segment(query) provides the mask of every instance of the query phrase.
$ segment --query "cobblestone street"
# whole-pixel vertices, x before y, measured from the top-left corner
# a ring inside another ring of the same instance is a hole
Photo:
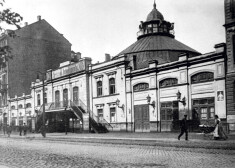
[[[60,168],[64,167],[68,168],[77,167],[127,167],[201,167],[221,167],[226,168],[233,167],[235,163],[235,150],[229,150],[207,149],[183,148],[149,146],[127,145],[93,143],[71,142],[67,141],[61,142],[54,142],[46,140],[34,140],[26,138],[20,139],[4,138],[0,138],[0,158],[1,156],[0,167],[19,168],[42,168],[55,167]]]

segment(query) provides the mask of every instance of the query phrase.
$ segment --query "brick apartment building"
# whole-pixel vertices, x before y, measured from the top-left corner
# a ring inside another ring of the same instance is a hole
[[[226,64],[227,64],[226,81],[226,85],[227,103],[227,122],[230,123],[234,123],[230,125],[233,126],[233,130],[235,130],[235,83],[235,0],[225,0],[225,24],[224,26],[226,30],[226,34],[227,54],[227,60]]]
[[[12,50],[13,59],[9,59],[5,67],[1,67],[0,74],[1,91],[0,98],[0,103],[1,113],[4,114],[7,108],[7,98],[13,98],[19,96],[26,95],[30,94],[31,90],[30,91],[31,82],[35,80],[37,75],[37,71],[44,72],[49,69],[57,68],[59,65],[59,63],[70,60],[71,52],[71,43],[61,34],[55,29],[45,20],[38,16],[37,21],[31,24],[25,23],[25,26],[20,29],[15,30],[15,38],[11,37],[7,34],[12,31],[8,30],[7,29],[6,33],[2,34],[0,38],[0,42],[1,46],[9,46]]]

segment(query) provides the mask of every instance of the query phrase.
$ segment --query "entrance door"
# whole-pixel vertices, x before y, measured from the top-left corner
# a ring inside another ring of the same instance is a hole
[[[161,115],[161,131],[168,131],[177,130],[178,128],[178,126],[176,122],[172,122],[178,120],[179,113],[178,115],[178,102],[176,101],[173,102],[161,102],[161,110],[160,108]]]
[[[149,105],[135,105],[134,108],[134,116],[135,128],[135,132],[149,132],[150,130],[149,113]]]

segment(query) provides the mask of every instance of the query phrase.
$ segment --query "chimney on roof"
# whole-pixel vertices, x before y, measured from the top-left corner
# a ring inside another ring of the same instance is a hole
[[[39,14],[37,17],[38,22],[39,21],[41,21],[41,16]]]
[[[111,58],[110,54],[105,53],[105,62],[112,60],[111,59]]]
[[[28,22],[25,22],[25,26],[28,26]]]
[[[81,60],[81,53],[79,52],[76,53],[72,51],[71,54],[71,61],[74,62],[78,62],[79,60],[80,58]]]
[[[82,53],[78,52],[76,54],[78,60],[81,59],[81,54]]]

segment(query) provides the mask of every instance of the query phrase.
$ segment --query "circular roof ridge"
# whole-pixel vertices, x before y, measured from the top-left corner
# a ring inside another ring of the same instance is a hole
[[[190,47],[171,37],[158,35],[159,36],[149,36],[142,38],[139,40],[138,40],[122,51],[118,54],[117,53],[117,57],[119,55],[132,53],[146,51],[160,51],[164,50],[173,51],[171,50],[178,51],[185,51],[195,53],[199,53],[199,52]]]

